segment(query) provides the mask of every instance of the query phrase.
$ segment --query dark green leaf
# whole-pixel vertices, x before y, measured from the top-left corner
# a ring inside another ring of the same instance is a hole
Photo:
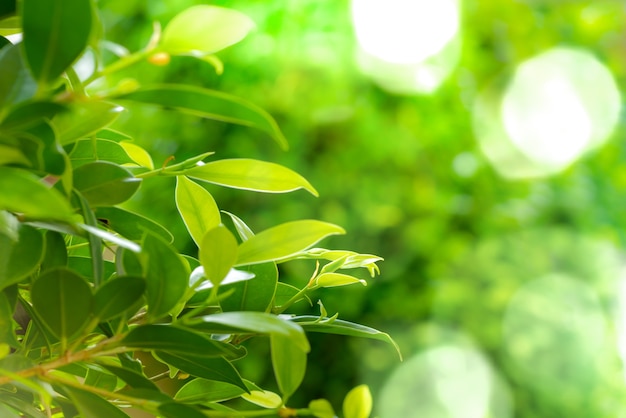
[[[160,360],[168,364],[193,376],[230,383],[248,392],[247,388],[238,372],[230,362],[221,357],[202,357],[191,355],[182,355],[159,351],[155,354]]]
[[[55,189],[48,188],[35,176],[27,171],[15,168],[5,167],[0,167],[0,210],[4,209],[12,212],[21,213],[30,218],[39,219],[57,220],[71,222],[73,217],[73,212],[67,200]]]
[[[43,273],[32,285],[31,296],[33,307],[38,316],[45,324],[53,335],[63,341],[71,338],[83,330],[90,318],[92,310],[93,298],[90,286],[84,279],[70,270],[62,268],[57,268]]]
[[[148,351],[157,350],[166,351],[172,353],[178,353],[182,355],[191,355],[205,357],[228,356],[228,357],[237,356],[241,353],[232,345],[213,340],[199,333],[186,329],[170,325],[156,324],[154,325],[144,325],[133,328],[123,339],[120,344],[130,348]]]
[[[56,116],[52,121],[60,143],[66,145],[94,134],[107,126],[115,120],[123,109],[119,105],[98,101],[92,101],[90,102],[83,102],[79,105],[75,105],[69,108],[67,112],[64,112]]]
[[[28,128],[28,130],[15,133],[15,137],[20,143],[20,149],[25,156],[29,159],[31,166],[40,171],[60,176],[65,172],[67,156],[64,151],[57,143],[55,134],[50,124],[44,121],[40,121],[40,123]]]
[[[126,169],[115,164],[101,161],[86,164],[81,166],[74,170],[73,179],[74,186],[87,200],[91,206],[113,206],[128,200],[137,190],[140,183],[140,179],[136,178]]]
[[[0,235],[0,290],[19,282],[38,268],[44,253],[44,241],[41,233],[36,229],[26,225],[21,224],[18,229],[18,240],[14,241],[4,235]]]
[[[11,110],[2,121],[0,127],[4,130],[9,130],[24,129],[40,123],[42,119],[49,119],[67,109],[66,107],[58,103],[45,101],[38,101],[36,102],[29,102],[12,108]]]
[[[315,196],[319,196],[317,192],[309,182],[297,173],[283,166],[272,163],[250,159],[226,159],[211,162],[191,168],[183,173],[190,177],[227,187],[269,193],[284,193],[301,189],[305,189]]]
[[[230,383],[200,378],[197,378],[190,381],[178,390],[174,398],[179,401],[189,403],[219,402],[235,398],[247,392],[239,387]],[[249,390],[254,390],[259,389],[249,381],[243,380]]]
[[[294,322],[284,320],[277,316],[272,314],[259,312],[227,312],[204,316],[194,323],[194,327],[210,333],[223,334],[236,334],[240,333],[255,334],[281,335],[289,339],[291,343],[297,346],[303,351],[307,352],[310,348],[306,336],[301,327],[297,326]]]
[[[158,387],[152,381],[142,374],[131,369],[123,367],[114,366],[112,365],[100,364],[100,366],[104,368],[110,372],[115,375],[120,379],[133,388],[151,390],[159,392]]]
[[[6,0],[0,4],[0,19],[4,19],[5,17],[10,16],[16,13],[16,0]]]
[[[97,289],[99,287],[104,279],[104,267],[103,244],[99,236],[91,232],[87,237],[88,241],[92,267],[92,274],[85,277],[92,277],[92,281]],[[94,213],[87,200],[79,191],[75,190],[73,192],[79,202],[80,207],[85,223],[96,229],[97,227],[97,222]]]
[[[253,127],[269,133],[283,148],[287,148],[287,142],[273,118],[263,110],[241,98],[217,91],[184,85],[162,85],[164,86],[145,87],[130,93],[117,96],[122,99],[158,105],[165,107],[172,108],[201,117]]]
[[[4,292],[0,292],[0,343],[8,344],[10,346],[17,349],[20,346],[15,334],[16,328],[16,324],[13,319],[14,306],[11,304],[7,293],[3,291]]]
[[[0,108],[25,101],[33,97],[37,89],[37,85],[35,81],[32,77],[24,61],[21,50],[20,45],[11,45],[0,48],[0,67],[2,70],[2,77],[0,77]]]
[[[173,402],[165,403],[159,406],[158,411],[166,418],[207,418],[201,411],[194,407],[189,405],[181,404]]]
[[[270,308],[275,295],[278,278],[278,271],[274,263],[266,263],[243,267],[242,270],[247,271],[255,275],[254,279],[235,283],[229,286],[229,290],[235,291],[219,303],[224,311],[253,311],[266,312]]]
[[[150,231],[158,235],[169,243],[173,242],[173,236],[166,228],[146,217],[126,210],[118,207],[96,207],[95,214],[99,221],[125,238],[135,241],[140,241],[144,236],[146,231]]]
[[[396,350],[400,358],[402,358],[399,348],[393,339],[388,334],[363,325],[337,319],[324,318],[320,319],[319,317],[304,315],[306,316],[297,316],[290,319],[292,321],[299,324],[308,332],[320,332],[324,333],[345,335],[378,340],[386,342],[392,345]]]
[[[270,338],[272,363],[275,376],[280,390],[285,401],[291,396],[300,385],[305,375],[307,360],[307,352],[300,347],[293,343],[291,339],[282,335],[272,334]]]
[[[147,289],[146,293],[148,305],[148,313],[151,318],[159,318],[169,313],[175,308],[185,295],[188,288],[189,267],[173,248],[159,237],[149,233],[144,239],[142,245],[143,264],[147,281]]]
[[[112,404],[99,396],[85,390],[78,389],[74,387],[64,386],[63,389],[81,414],[81,418],[131,418],[126,414]]]
[[[41,265],[42,272],[54,267],[63,267],[67,265],[68,259],[67,250],[64,238],[60,233],[53,231],[46,231],[44,238],[45,238],[45,253]]]
[[[243,39],[254,26],[252,20],[245,15],[235,10],[211,5],[198,5],[189,8],[175,16],[164,29],[160,45],[163,50],[173,55],[195,53],[209,54],[214,53],[238,42]]]
[[[94,314],[102,322],[107,321],[123,314],[138,303],[142,297],[146,287],[146,283],[143,278],[135,277],[118,277],[114,279],[106,281],[96,292],[94,296]]]
[[[24,47],[28,63],[32,72],[36,79],[43,83],[50,83],[62,74],[79,56],[87,45],[91,30],[92,17],[90,0],[67,0],[59,1],[37,0],[24,0],[22,8],[22,22],[24,33]]]
[[[242,243],[239,248],[239,256],[237,261],[237,265],[255,264],[271,261],[279,261],[289,258],[310,247],[318,242],[327,236],[346,233],[342,228],[333,224],[315,220],[301,220],[286,223],[276,226],[261,232]]]
[[[235,263],[237,259],[238,244],[236,239],[228,229],[223,225],[219,225],[205,233],[200,244],[199,255],[199,259],[201,264],[204,269],[204,275],[214,286],[218,286],[226,276]]]
[[[90,257],[76,256],[69,256],[67,266],[82,276],[91,278],[93,274],[93,262]],[[107,261],[103,261],[104,272],[103,273],[103,278],[111,277],[115,272],[115,267],[114,263]]]
[[[201,241],[207,231],[219,226],[221,219],[219,210],[211,194],[201,186],[184,176],[178,176],[175,192],[175,199],[177,208],[190,234],[197,246],[200,246]]]

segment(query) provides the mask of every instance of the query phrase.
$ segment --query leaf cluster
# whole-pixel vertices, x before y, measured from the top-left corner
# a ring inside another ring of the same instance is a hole
[[[213,6],[196,6],[181,12],[162,30],[157,26],[146,48],[133,53],[104,39],[96,3],[90,0],[24,0],[1,12],[0,35],[0,415],[8,417],[127,417],[126,408],[136,408],[161,417],[336,416],[329,402],[315,399],[305,409],[286,406],[304,378],[310,349],[307,332],[323,332],[370,338],[396,344],[383,332],[328,315],[320,301],[320,316],[297,316],[289,313],[293,304],[309,302],[314,289],[367,283],[342,271],[363,267],[374,277],[380,257],[343,250],[312,248],[328,236],[345,233],[338,225],[311,219],[286,222],[257,233],[236,215],[222,211],[204,184],[268,193],[284,193],[302,189],[317,196],[314,186],[293,170],[274,163],[245,158],[215,160],[210,150],[178,163],[156,166],[149,151],[112,126],[127,104],[145,104],[264,131],[285,149],[288,145],[272,116],[246,100],[220,91],[185,84],[147,85],[127,78],[112,88],[104,87],[107,79],[144,60],[155,65],[155,72],[174,55],[187,55],[212,63],[220,72],[222,65],[214,53],[240,41],[254,25],[248,17],[234,10]],[[153,177],[172,177],[172,197],[198,252],[192,256],[179,253],[172,244],[175,238],[165,226],[124,206]],[[268,339],[278,394],[263,388],[242,376],[235,363],[247,354],[247,341],[253,338]],[[318,267],[300,288],[280,281],[277,265],[297,259],[314,259]],[[368,388],[361,386],[349,393],[344,403],[344,417],[366,418],[372,406]],[[167,367],[166,374],[151,375],[141,361],[150,357]],[[185,383],[173,392],[160,383],[167,379]],[[119,55],[111,62],[102,59],[108,52]],[[249,406],[242,409],[236,399],[246,400]]]

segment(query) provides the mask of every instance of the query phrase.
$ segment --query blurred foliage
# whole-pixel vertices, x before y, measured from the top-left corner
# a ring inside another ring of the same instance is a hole
[[[453,329],[473,340],[509,384],[516,417],[608,417],[624,406],[625,385],[615,347],[599,354],[604,360],[589,367],[583,385],[565,377],[547,390],[514,368],[503,347],[501,324],[508,302],[522,283],[560,271],[590,285],[599,295],[609,330],[614,330],[621,251],[626,245],[625,229],[626,175],[623,117],[610,142],[557,175],[543,179],[508,181],[498,176],[481,154],[471,126],[472,104],[480,89],[498,77],[507,77],[519,62],[557,44],[587,47],[610,68],[622,92],[626,81],[626,12],[622,1],[464,1],[462,11],[462,54],[455,71],[433,95],[389,95],[359,73],[355,63],[356,43],[351,26],[348,3],[325,0],[276,0],[260,2],[224,0],[212,2],[242,11],[254,19],[258,29],[241,44],[220,53],[226,71],[218,76],[210,64],[179,56],[157,71],[143,63],[135,67],[135,78],[190,82],[244,96],[276,117],[291,145],[286,154],[260,134],[240,127],[175,115],[164,117],[148,108],[129,109],[134,119],[143,116],[145,124],[126,126],[142,144],[155,149],[157,165],[174,155],[178,162],[200,150],[220,148],[222,158],[248,155],[282,164],[303,174],[321,192],[319,200],[304,195],[266,196],[211,189],[226,211],[253,214],[246,222],[256,230],[298,218],[318,218],[345,226],[350,234],[333,240],[332,245],[384,256],[382,275],[367,289],[348,288],[325,298],[327,311],[389,331],[401,342],[406,358],[427,348],[438,339],[426,336],[429,322]],[[368,379],[375,397],[396,364],[393,352],[374,343],[355,341],[347,347],[328,334],[312,340],[314,356],[303,388],[311,395],[333,397],[362,379]],[[149,40],[153,21],[165,23],[177,12],[199,2],[187,0],[102,0],[108,37],[139,48]],[[136,204],[174,230],[184,228],[156,182],[152,189],[144,188]],[[305,282],[309,264],[284,272],[295,282]],[[466,173],[454,168],[459,157],[476,165]],[[260,363],[250,359],[249,369],[263,375]],[[191,243],[175,242],[180,250],[191,249]],[[555,345],[554,357],[568,348]]]

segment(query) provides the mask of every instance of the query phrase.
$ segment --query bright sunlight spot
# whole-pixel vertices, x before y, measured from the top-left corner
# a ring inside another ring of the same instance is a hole
[[[490,92],[492,103],[486,103],[483,95],[475,109],[475,127],[483,151],[505,177],[530,177],[548,175],[558,172],[574,162],[585,153],[604,143],[616,126],[620,109],[620,94],[610,72],[591,54],[583,50],[568,48],[555,48],[526,61],[518,67],[503,94]]]
[[[474,349],[452,344],[448,344],[435,347],[416,355],[401,365],[392,375],[382,390],[380,398],[380,418],[404,417],[409,418],[482,418],[488,416],[495,418],[510,417],[508,402],[503,408],[503,400],[507,399],[506,390],[500,386],[501,382],[496,379],[491,366],[481,354]]]
[[[569,387],[588,384],[589,374],[600,354],[605,343],[605,321],[599,299],[595,291],[584,282],[562,274],[553,274],[528,282],[518,290],[507,307],[503,321],[504,347],[523,379],[534,384],[536,389],[549,391],[558,386],[564,390]]]
[[[404,94],[433,92],[449,74],[458,61],[460,50],[458,39],[459,25],[459,6],[457,0],[444,0],[433,2],[422,0],[352,0],[352,18],[357,39],[362,50],[359,60],[360,69],[382,87],[390,92]]]

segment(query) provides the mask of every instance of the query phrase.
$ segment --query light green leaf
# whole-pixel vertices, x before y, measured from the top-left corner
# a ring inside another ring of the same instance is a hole
[[[235,357],[241,355],[240,351],[231,345],[210,339],[199,333],[186,329],[174,326],[162,324],[155,324],[153,325],[144,325],[133,328],[122,340],[120,344],[129,348],[150,351],[156,350],[165,351],[182,355],[191,355],[201,357],[213,357],[222,356]]]
[[[270,409],[275,409],[280,408],[283,404],[281,397],[275,393],[270,391],[260,390],[252,390],[249,394],[245,393],[241,396],[245,400],[263,408]]]
[[[187,264],[173,248],[156,235],[147,234],[142,243],[143,264],[147,281],[147,291],[148,313],[150,317],[155,319],[165,315],[175,308],[184,296],[188,287],[189,268]]]
[[[67,112],[64,112],[58,115],[52,120],[59,141],[63,146],[92,135],[109,125],[118,117],[123,108],[118,105],[101,101],[86,101],[70,107]]]
[[[194,319],[193,327],[209,333],[222,334],[236,334],[243,333],[277,335],[284,337],[304,352],[308,352],[310,348],[307,338],[301,327],[296,324],[295,322],[284,320],[273,314],[257,312],[226,312],[211,315],[207,315],[200,318]]]
[[[19,282],[30,274],[36,271],[44,255],[44,241],[41,233],[36,229],[21,223],[17,229],[17,241],[14,241],[5,235],[0,235],[0,290]]]
[[[150,155],[145,149],[134,143],[126,141],[118,143],[133,161],[133,162],[142,167],[145,167],[150,169],[154,169],[154,165],[152,159]]]
[[[199,250],[199,259],[204,271],[204,275],[214,286],[218,286],[230,271],[237,259],[238,245],[236,239],[230,231],[224,225],[220,225],[204,233]]]
[[[297,173],[283,166],[277,164],[250,159],[227,159],[207,163],[187,170],[184,174],[196,179],[227,187],[269,193],[284,193],[301,189],[305,189],[315,196],[319,196],[317,192],[309,182]]]
[[[219,402],[235,398],[247,392],[241,388],[230,383],[200,378],[196,378],[188,382],[178,390],[174,398],[179,401],[189,403]],[[259,389],[254,384],[246,380],[243,381],[250,391]]]
[[[62,74],[80,55],[86,47],[90,36],[92,20],[91,2],[87,0],[66,0],[60,1],[38,0],[25,0],[22,9],[23,40],[26,57],[32,72],[36,79],[43,83],[50,83]]]
[[[22,55],[22,51],[19,45],[11,45],[0,49],[0,66],[3,75],[0,79],[0,108],[25,101],[33,97],[37,89],[37,85],[26,66]]]
[[[157,358],[166,363],[193,376],[199,377],[210,380],[215,380],[232,384],[248,392],[248,389],[242,379],[235,367],[228,361],[221,357],[201,357],[187,354],[183,355],[166,352],[157,351],[155,354]]]
[[[275,121],[267,112],[253,104],[241,98],[223,92],[185,85],[163,85],[159,86],[143,87],[130,93],[120,95],[115,98],[150,104],[153,104],[175,109],[201,117],[252,127],[265,131],[273,137],[282,148],[287,148],[287,142]]]
[[[219,303],[224,311],[252,311],[265,312],[269,310],[275,295],[278,279],[278,271],[275,263],[265,263],[242,267],[242,270],[252,273],[255,277],[251,280],[242,281],[231,285],[228,290],[233,292]]]
[[[343,286],[360,283],[364,286],[367,286],[367,282],[362,279],[358,279],[352,276],[347,275],[338,273],[324,273],[317,276],[311,289],[322,287],[334,287]]]
[[[129,170],[112,163],[99,161],[83,165],[74,170],[73,179],[74,186],[92,206],[113,206],[128,200],[137,190],[140,184],[141,179],[135,178]]]
[[[90,392],[65,385],[63,388],[74,405],[80,413],[82,418],[101,418],[105,417],[110,418],[130,418],[127,414],[123,412],[108,401]]]
[[[221,210],[230,217],[237,232],[242,241],[246,241],[250,238],[255,235],[249,226],[241,219],[235,215],[229,212]]]
[[[336,416],[333,408],[329,401],[325,399],[317,399],[309,402],[308,408],[315,417],[320,418],[335,418]]]
[[[220,213],[216,203],[211,194],[201,186],[184,176],[178,176],[175,192],[175,199],[177,208],[192,238],[199,247],[205,234],[210,230],[219,226],[221,221]]]
[[[189,8],[178,14],[168,23],[163,32],[160,45],[161,49],[173,55],[186,54],[193,52],[200,52],[204,54],[214,53],[238,42],[243,39],[254,26],[253,21],[245,15],[235,10],[211,5],[197,5]]]
[[[102,160],[121,165],[124,164],[137,164],[137,162],[131,158],[121,143],[106,139],[96,139],[95,142],[91,139],[83,139],[76,142],[69,155],[74,169],[92,161]]]
[[[398,346],[394,340],[388,334],[363,325],[342,320],[330,318],[321,318],[314,316],[305,315],[290,318],[290,320],[300,325],[308,332],[318,332],[351,336],[378,340],[386,342],[392,345],[396,350],[401,360],[402,356]]]
[[[337,225],[315,220],[302,220],[285,223],[261,232],[241,244],[239,250],[239,256],[237,260],[237,265],[255,264],[270,261],[280,261],[290,258],[314,245],[322,239],[331,235],[344,234],[345,230]]]
[[[34,310],[53,335],[62,341],[67,340],[78,334],[87,325],[92,312],[93,298],[91,289],[87,281],[70,270],[63,268],[56,268],[45,272],[32,284],[31,297]]]
[[[297,345],[289,338],[282,335],[270,334],[271,356],[274,373],[280,390],[283,396],[285,403],[300,385],[305,375],[307,360],[307,352]]]
[[[123,314],[135,305],[142,297],[146,287],[146,283],[143,278],[135,277],[118,277],[114,279],[106,281],[96,292],[94,296],[94,315],[102,322],[108,321]]]
[[[343,403],[343,410],[344,418],[369,418],[372,408],[372,397],[368,385],[361,385],[352,389],[346,396]]]
[[[68,202],[61,193],[44,185],[36,176],[22,169],[7,167],[0,167],[0,210],[7,210],[11,212],[20,213],[30,218],[39,219],[57,220],[71,222],[73,217],[73,211]]]

